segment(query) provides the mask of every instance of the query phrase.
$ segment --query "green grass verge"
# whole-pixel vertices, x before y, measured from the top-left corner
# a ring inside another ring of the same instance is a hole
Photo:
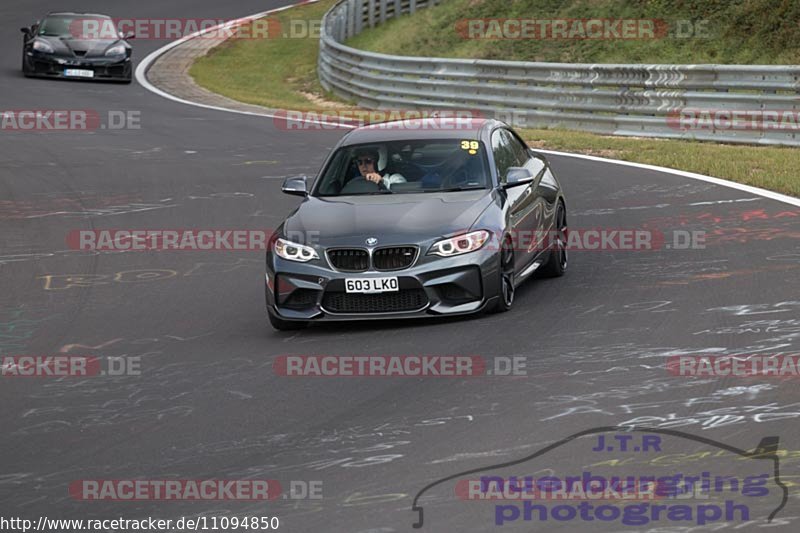
[[[242,102],[282,109],[323,110],[335,104],[326,100],[325,92],[319,83],[316,72],[318,52],[318,34],[310,37],[230,40],[214,48],[205,56],[197,59],[188,72],[199,85],[212,91]],[[336,0],[323,0],[317,3],[286,10],[273,15],[281,21],[281,27],[284,32],[291,32],[291,21],[319,21]],[[302,34],[298,29],[295,34]]]
[[[419,10],[415,15],[400,17],[352,38],[347,44],[362,49],[391,54],[404,55],[556,62],[645,63],[800,64],[800,2],[793,0],[462,0],[445,0],[438,6]],[[515,18],[544,20],[567,19],[660,19],[681,38],[667,36],[653,39],[467,39],[455,27],[460,20],[481,18]]]
[[[800,197],[800,150],[790,148],[725,145],[703,142],[615,137],[555,129],[520,131],[532,147],[581,153],[650,164],[715,176]],[[208,56],[198,59],[190,71],[197,83],[213,91],[237,100],[273,108],[309,110],[330,110],[343,105],[324,92],[317,80],[316,67],[319,43],[315,38],[301,39],[240,40],[228,42],[212,50]],[[285,24],[290,19],[319,19],[335,0],[324,0],[319,3],[284,11],[279,16]],[[442,5],[457,4],[461,0],[450,0]],[[404,17],[401,22],[407,25],[411,17]],[[402,54],[408,50],[396,50]]]
[[[649,139],[616,137],[564,130],[523,130],[519,132],[531,147],[579,153],[661,166],[713,176],[782,193],[800,198],[800,150],[788,147],[770,147],[731,145],[677,140]]]

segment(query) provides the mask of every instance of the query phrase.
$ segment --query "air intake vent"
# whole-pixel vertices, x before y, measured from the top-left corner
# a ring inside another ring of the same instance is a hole
[[[316,305],[320,291],[309,289],[296,289],[291,293],[289,297],[281,306],[290,309],[300,310],[315,306]]]
[[[424,289],[410,289],[395,292],[376,294],[351,294],[339,292],[325,292],[323,299],[323,306],[329,313],[346,313],[361,314],[412,311],[422,309],[429,302]]]

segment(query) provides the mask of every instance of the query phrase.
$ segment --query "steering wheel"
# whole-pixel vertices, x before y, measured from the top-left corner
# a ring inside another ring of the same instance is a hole
[[[353,194],[375,192],[386,190],[386,188],[382,181],[376,183],[368,180],[362,176],[357,176],[349,181],[341,190],[339,194]]]

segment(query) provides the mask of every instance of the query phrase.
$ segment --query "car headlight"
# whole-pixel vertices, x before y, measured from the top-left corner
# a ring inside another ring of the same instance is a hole
[[[273,249],[276,254],[282,258],[293,261],[303,262],[307,262],[313,259],[318,259],[319,257],[317,253],[312,247],[292,242],[279,238],[275,242]]]
[[[125,55],[126,49],[124,45],[119,44],[111,47],[105,52],[105,56],[112,56]]]
[[[33,50],[44,53],[54,53],[54,49],[50,44],[45,41],[39,40],[34,40],[33,44],[32,46]]]
[[[484,230],[481,230],[441,240],[433,244],[429,252],[431,254],[447,257],[458,255],[475,251],[481,248],[488,240],[490,236],[489,232]]]

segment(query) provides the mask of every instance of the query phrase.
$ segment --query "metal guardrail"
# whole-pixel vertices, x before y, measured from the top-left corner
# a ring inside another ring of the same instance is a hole
[[[800,66],[676,65],[642,64],[571,64],[395,56],[362,51],[343,44],[347,39],[396,16],[437,4],[441,0],[342,0],[326,13],[322,22],[318,74],[324,88],[363,107],[375,109],[452,109],[478,111],[521,127],[559,127],[614,135],[709,140],[727,142],[800,146],[800,119],[794,125],[790,119],[800,117]],[[732,128],[727,120],[738,117],[737,128]]]

